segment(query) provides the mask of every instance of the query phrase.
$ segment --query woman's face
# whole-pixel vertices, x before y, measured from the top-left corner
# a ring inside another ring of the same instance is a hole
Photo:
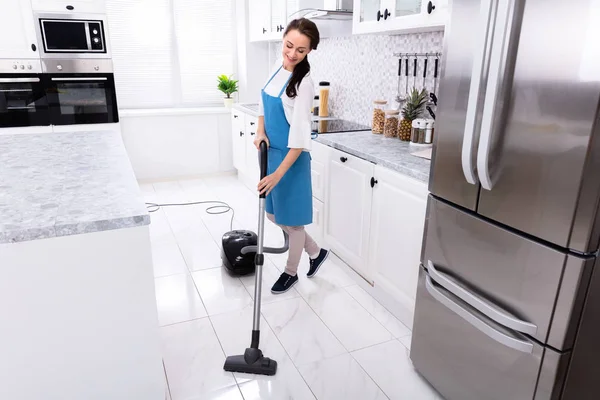
[[[283,39],[282,54],[284,67],[291,70],[292,69],[305,58],[310,51],[310,38],[294,29],[288,32]]]

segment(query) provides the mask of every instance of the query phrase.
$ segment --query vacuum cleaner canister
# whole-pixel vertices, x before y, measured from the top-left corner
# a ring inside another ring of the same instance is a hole
[[[234,230],[224,234],[222,240],[222,248],[221,257],[225,268],[234,275],[246,275],[255,272],[255,252],[251,252],[246,254],[242,254],[242,248],[249,246],[256,246],[258,241],[258,237],[256,233],[246,230]]]

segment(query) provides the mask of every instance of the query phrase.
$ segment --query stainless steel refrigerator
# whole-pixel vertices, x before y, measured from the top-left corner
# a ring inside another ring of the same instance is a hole
[[[415,310],[411,356],[415,368],[448,400],[600,399],[600,265],[597,260],[600,232],[600,43],[600,0],[451,0],[451,21],[446,29],[426,221]]]

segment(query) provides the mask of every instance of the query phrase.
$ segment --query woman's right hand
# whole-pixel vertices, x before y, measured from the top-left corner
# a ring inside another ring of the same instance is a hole
[[[267,135],[263,132],[257,132],[256,136],[253,142],[255,146],[259,151],[260,147],[260,143],[263,141],[265,141],[267,145],[268,148],[270,144]]]

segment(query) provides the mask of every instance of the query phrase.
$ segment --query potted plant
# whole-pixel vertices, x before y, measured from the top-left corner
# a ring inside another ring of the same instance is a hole
[[[238,91],[238,85],[237,87],[238,82],[237,80],[233,80],[229,77],[225,75],[219,75],[218,78],[218,89],[226,95],[224,99],[224,105],[230,108],[235,100],[230,95]]]

